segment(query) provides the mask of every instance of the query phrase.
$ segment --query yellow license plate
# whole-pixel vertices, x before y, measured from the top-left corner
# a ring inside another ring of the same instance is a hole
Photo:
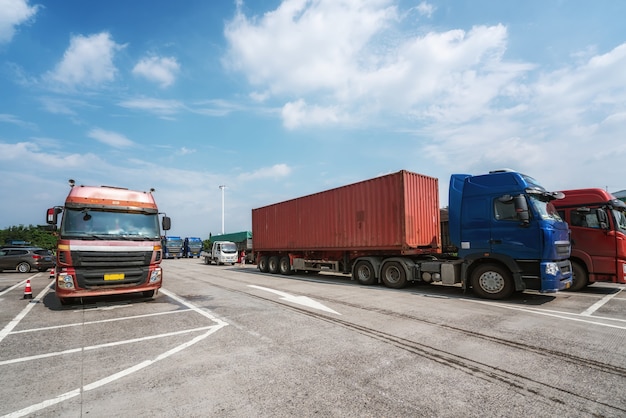
[[[124,273],[115,273],[113,274],[105,274],[104,276],[104,280],[106,281],[110,281],[123,280],[124,278]]]

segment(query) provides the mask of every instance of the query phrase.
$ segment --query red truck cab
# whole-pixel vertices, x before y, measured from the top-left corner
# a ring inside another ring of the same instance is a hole
[[[573,284],[570,290],[579,290],[595,282],[626,283],[626,204],[605,190],[597,188],[562,191],[566,198],[552,202],[560,215],[569,225],[571,233],[571,259],[574,276]]]

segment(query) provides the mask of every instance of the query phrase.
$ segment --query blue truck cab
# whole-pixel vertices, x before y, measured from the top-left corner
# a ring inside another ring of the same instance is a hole
[[[179,236],[165,236],[162,240],[162,246],[165,259],[173,258],[177,259],[183,257],[183,239]]]
[[[190,258],[199,257],[203,247],[203,242],[201,238],[197,237],[187,237],[184,239],[183,254],[183,258]]]
[[[561,192],[549,192],[531,177],[511,170],[497,170],[484,175],[453,174],[450,179],[449,196],[449,227],[450,241],[458,249],[458,257],[463,259],[461,276],[464,289],[470,287],[482,297],[496,299],[510,296],[513,292],[531,289],[543,292],[554,292],[569,288],[572,283],[572,271],[569,259],[571,249],[568,226],[559,216],[551,201],[563,197]]]

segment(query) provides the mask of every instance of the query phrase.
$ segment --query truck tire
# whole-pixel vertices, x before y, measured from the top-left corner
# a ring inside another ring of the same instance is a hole
[[[268,257],[266,256],[261,256],[259,259],[258,264],[258,270],[264,273],[268,273],[269,272],[268,261]]]
[[[277,274],[279,271],[279,257],[277,256],[271,256],[268,261],[268,269],[269,273],[273,274]]]
[[[377,281],[374,269],[372,265],[369,261],[362,260],[357,262],[354,268],[354,277],[360,285],[369,285],[376,284]]]
[[[150,290],[141,292],[143,293],[143,297],[148,298],[153,298],[155,293],[155,290],[154,289]]]
[[[279,265],[279,270],[280,274],[285,275],[291,275],[293,272],[291,268],[290,260],[288,256],[284,256],[280,258]]]
[[[588,286],[588,274],[584,266],[577,262],[572,262],[572,286],[567,290],[573,291],[577,291],[581,290],[587,286]]]
[[[389,262],[384,265],[381,272],[381,277],[383,282],[386,286],[390,288],[399,289],[405,287],[407,282],[406,279],[406,272],[404,268],[400,262],[394,261],[393,262]]]
[[[477,295],[486,299],[502,299],[510,297],[515,289],[512,277],[510,272],[499,265],[493,264],[484,264],[479,266],[472,272],[471,279],[472,288]]]
[[[209,257],[204,257],[204,262],[206,265],[210,265],[211,263]]]

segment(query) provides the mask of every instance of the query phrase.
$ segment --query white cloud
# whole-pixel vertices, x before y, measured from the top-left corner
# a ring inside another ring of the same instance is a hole
[[[431,4],[427,2],[421,2],[417,7],[419,14],[425,16],[429,18],[431,17],[435,10],[435,7]]]
[[[112,147],[119,148],[125,148],[130,147],[134,145],[133,141],[130,140],[121,134],[114,132],[108,131],[98,128],[90,130],[87,136]]]
[[[336,107],[308,106],[304,100],[301,99],[295,102],[286,103],[282,110],[283,123],[286,128],[291,129],[295,129],[303,126],[312,125],[318,125],[335,124],[342,119],[347,119],[347,117],[341,115],[341,111]]]
[[[33,18],[41,6],[30,6],[27,0],[0,0],[0,44],[10,42],[15,34],[16,27],[27,22]]]
[[[185,107],[181,102],[174,100],[165,100],[150,98],[139,98],[135,99],[131,99],[120,102],[118,105],[125,108],[143,110],[162,116],[169,116],[177,113]]]
[[[114,80],[118,71],[113,62],[115,53],[125,47],[114,42],[109,33],[103,32],[98,34],[87,36],[78,35],[71,38],[70,45],[64,54],[63,58],[52,72],[47,73],[45,77],[48,82],[61,84],[63,86],[51,86],[55,87],[83,87],[94,88]]]
[[[506,91],[516,91],[509,86],[534,67],[524,63],[508,63],[503,60],[507,38],[507,29],[503,25],[477,26],[468,31],[456,30],[398,37],[392,28],[401,18],[392,1],[321,0],[313,2],[286,0],[274,11],[248,19],[240,10],[224,30],[230,48],[224,62],[227,67],[243,73],[254,88],[264,92],[263,100],[283,100],[283,125],[293,128],[314,124],[334,124],[353,123],[358,116],[365,123],[374,113],[408,116],[431,120],[443,119],[453,115],[458,120],[469,120],[480,116],[489,109],[490,102]],[[431,10],[428,3],[422,2],[420,9],[423,14]]]
[[[291,174],[292,170],[287,164],[276,164],[270,167],[264,167],[250,173],[243,173],[238,176],[241,179],[247,180],[250,179],[275,178],[280,178],[288,176]]]
[[[163,88],[167,87],[174,83],[177,75],[180,69],[180,66],[176,59],[171,57],[153,57],[142,58],[135,66],[132,71],[136,75],[142,76],[149,80],[158,84]]]

